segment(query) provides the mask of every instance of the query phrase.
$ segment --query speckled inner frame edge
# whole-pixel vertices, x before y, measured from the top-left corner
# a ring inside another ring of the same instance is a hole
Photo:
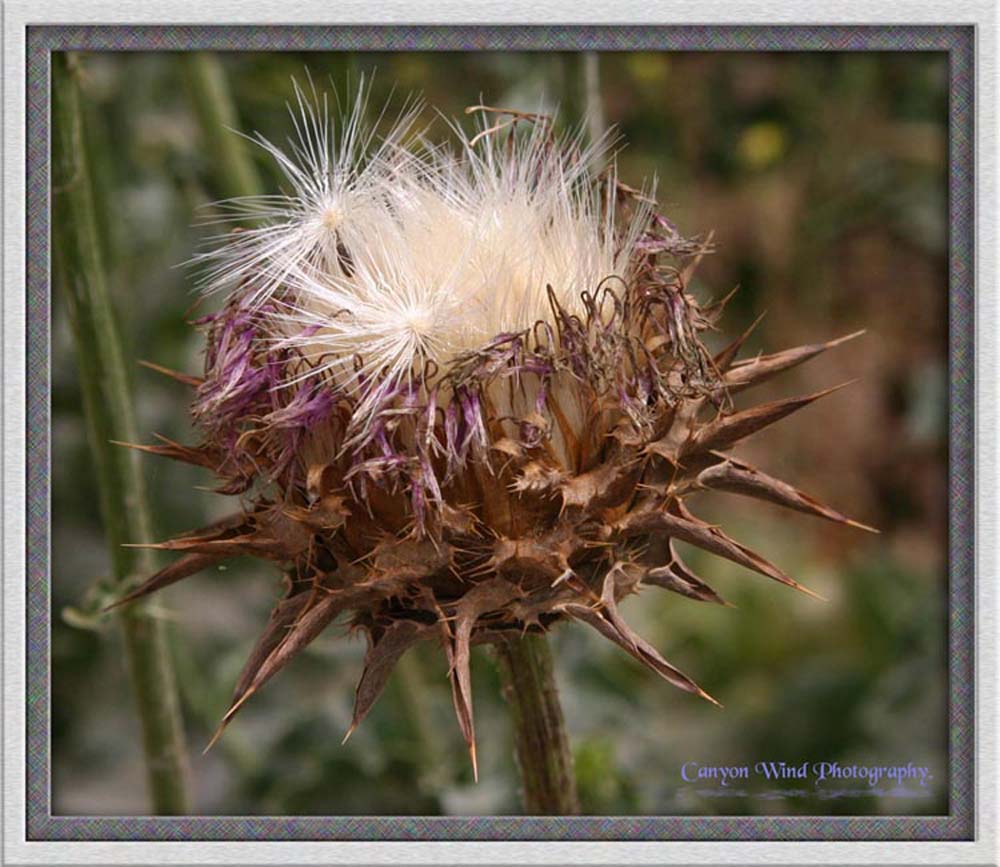
[[[974,483],[975,238],[974,205],[975,32],[972,26],[237,26],[156,26],[40,25],[27,28],[27,551],[26,839],[30,841],[337,841],[422,841],[426,840],[559,841],[972,840],[974,831],[975,488]],[[948,816],[794,817],[714,817],[660,816],[548,818],[530,817],[120,817],[54,816],[50,814],[49,663],[49,310],[49,65],[51,51],[176,51],[199,49],[227,51],[568,51],[920,51],[948,53],[950,64],[950,225],[949,682],[950,810]]]

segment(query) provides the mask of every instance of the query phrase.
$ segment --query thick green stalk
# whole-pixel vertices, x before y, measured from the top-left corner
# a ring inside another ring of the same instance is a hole
[[[262,190],[259,175],[246,149],[246,142],[234,132],[239,125],[224,68],[215,54],[208,52],[188,52],[183,60],[189,94],[198,118],[207,152],[220,179],[220,193],[226,197],[258,196]]]
[[[79,92],[73,56],[54,53],[52,65],[52,156],[53,212],[52,257],[55,281],[65,299],[74,334],[85,411],[100,493],[101,511],[110,552],[114,583],[122,591],[139,575],[148,575],[156,566],[150,551],[122,547],[125,543],[151,540],[151,523],[138,453],[112,444],[112,440],[136,441],[135,422],[128,373],[103,264],[82,127]],[[184,738],[174,676],[162,625],[140,605],[131,605],[119,612],[127,661],[141,725],[152,810],[159,814],[180,814],[187,811]]]
[[[414,649],[402,657],[396,665],[402,699],[418,750],[413,760],[421,787],[434,796],[440,797],[441,792],[454,780],[454,768],[440,729],[436,727],[427,706],[427,697],[430,691],[425,665],[419,655],[419,649]]]
[[[572,815],[580,812],[570,747],[553,672],[552,654],[545,635],[529,635],[496,643],[496,652],[504,695],[509,704],[517,758],[522,778],[522,795],[526,813],[542,815]]]
[[[601,94],[600,75],[600,55],[593,51],[581,52],[580,58],[582,69],[583,102],[585,107],[586,120],[588,131],[588,136],[591,142],[599,141],[605,134],[607,127]]]

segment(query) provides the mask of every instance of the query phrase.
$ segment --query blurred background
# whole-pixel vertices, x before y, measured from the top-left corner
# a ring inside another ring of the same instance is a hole
[[[482,53],[313,54],[219,54],[242,130],[285,140],[292,78],[308,73],[323,87],[375,70],[371,111],[416,91],[449,117],[476,102],[525,109],[559,109],[562,122],[578,122],[588,99],[621,134],[620,175],[634,187],[656,175],[659,201],[685,235],[713,231],[718,250],[702,263],[692,289],[704,301],[740,286],[723,322],[732,337],[766,310],[746,353],[827,340],[865,327],[867,335],[757,389],[756,398],[771,399],[859,380],[742,446],[737,454],[883,532],[875,536],[743,499],[716,495],[695,507],[830,601],[819,602],[691,548],[687,560],[737,607],[709,606],[652,588],[622,604],[625,617],[668,658],[723,703],[723,711],[672,688],[580,624],[562,625],[551,636],[585,813],[595,814],[939,814],[948,812],[946,681],[947,493],[947,57],[932,53],[613,53]],[[520,811],[513,747],[493,662],[484,648],[472,654],[481,782],[474,784],[453,712],[444,661],[435,647],[418,647],[406,678],[396,674],[372,714],[344,747],[364,643],[332,628],[251,702],[206,757],[200,753],[224,710],[241,665],[279,592],[280,575],[249,562],[237,561],[160,593],[154,609],[168,624],[189,741],[193,812],[200,814],[506,814]],[[196,374],[201,368],[201,337],[186,321],[195,298],[186,262],[208,230],[195,226],[207,202],[229,195],[225,167],[213,163],[187,56],[165,52],[81,55],[83,100],[105,256],[130,355]],[[55,814],[139,814],[147,811],[139,738],[116,624],[96,613],[108,567],[70,331],[57,294],[52,333],[52,809]],[[830,799],[810,788],[779,794],[760,781],[730,791],[681,781],[683,762],[723,765],[807,761],[929,765],[934,779],[924,792],[868,794]],[[225,498],[198,489],[212,481],[195,469],[151,457],[143,460],[160,539],[232,511]],[[140,431],[190,439],[186,388],[136,365],[134,375]],[[252,152],[263,189],[278,190],[273,166]]]

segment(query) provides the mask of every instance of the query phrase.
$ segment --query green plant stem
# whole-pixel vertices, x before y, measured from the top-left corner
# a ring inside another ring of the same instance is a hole
[[[419,747],[413,759],[421,786],[429,793],[437,797],[454,779],[453,767],[440,730],[436,727],[427,707],[427,697],[431,690],[423,661],[415,648],[402,657],[397,664],[402,699],[406,708],[406,715],[413,728],[413,736]]]
[[[234,132],[239,125],[224,68],[215,54],[208,52],[190,52],[185,54],[183,60],[188,90],[199,122],[207,152],[221,180],[219,193],[226,197],[258,196],[262,190],[259,175],[246,149],[246,142]]]
[[[496,652],[504,695],[509,704],[517,758],[522,780],[522,794],[526,813],[542,815],[572,815],[580,812],[570,748],[553,672],[552,655],[545,635],[529,635],[497,642]]]
[[[601,140],[607,131],[607,127],[601,94],[600,71],[600,55],[593,51],[581,52],[580,59],[584,110],[589,140],[592,144]]]
[[[87,424],[98,482],[102,518],[109,546],[115,588],[123,592],[138,576],[150,574],[156,564],[149,550],[124,548],[124,543],[151,540],[151,524],[138,452],[113,445],[112,440],[136,441],[135,424],[129,378],[103,264],[82,125],[76,61],[72,55],[54,53],[52,65],[52,166],[54,230],[51,247],[55,281],[66,301],[74,336]],[[163,627],[141,604],[123,608],[118,616],[123,631],[125,653],[140,720],[152,810],[159,814],[181,814],[187,811],[185,746],[177,691]]]

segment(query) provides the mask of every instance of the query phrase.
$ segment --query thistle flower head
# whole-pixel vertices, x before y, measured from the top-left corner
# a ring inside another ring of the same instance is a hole
[[[290,188],[280,195],[223,203],[229,216],[255,218],[259,224],[221,236],[203,257],[205,289],[227,295],[221,312],[206,318],[206,365],[192,408],[204,437],[195,447],[166,442],[143,449],[207,467],[221,479],[220,490],[250,504],[228,520],[159,546],[185,554],[126,598],[132,600],[234,555],[251,554],[273,560],[287,575],[287,588],[241,675],[225,725],[244,701],[339,616],[367,635],[370,647],[356,697],[354,726],[366,715],[398,658],[418,640],[435,640],[445,649],[459,724],[472,749],[474,729],[469,686],[469,645],[509,640],[571,618],[586,623],[674,685],[707,699],[707,694],[629,628],[617,610],[620,599],[651,584],[703,602],[724,600],[677,555],[676,540],[695,545],[791,587],[804,589],[767,560],[689,512],[685,499],[694,490],[721,490],[761,499],[842,523],[855,522],[729,454],[735,444],[825,393],[736,410],[734,395],[833,346],[835,341],[738,362],[744,335],[713,356],[700,338],[718,319],[725,303],[703,306],[687,291],[692,271],[710,244],[681,236],[646,193],[618,181],[607,141],[583,149],[579,135],[556,136],[548,119],[476,106],[481,127],[470,136],[455,122],[448,146],[411,134],[418,111],[411,107],[381,137],[363,123],[366,90],[362,86],[350,114],[334,117],[323,98],[296,87],[292,139],[286,151],[257,136],[284,174]]]

